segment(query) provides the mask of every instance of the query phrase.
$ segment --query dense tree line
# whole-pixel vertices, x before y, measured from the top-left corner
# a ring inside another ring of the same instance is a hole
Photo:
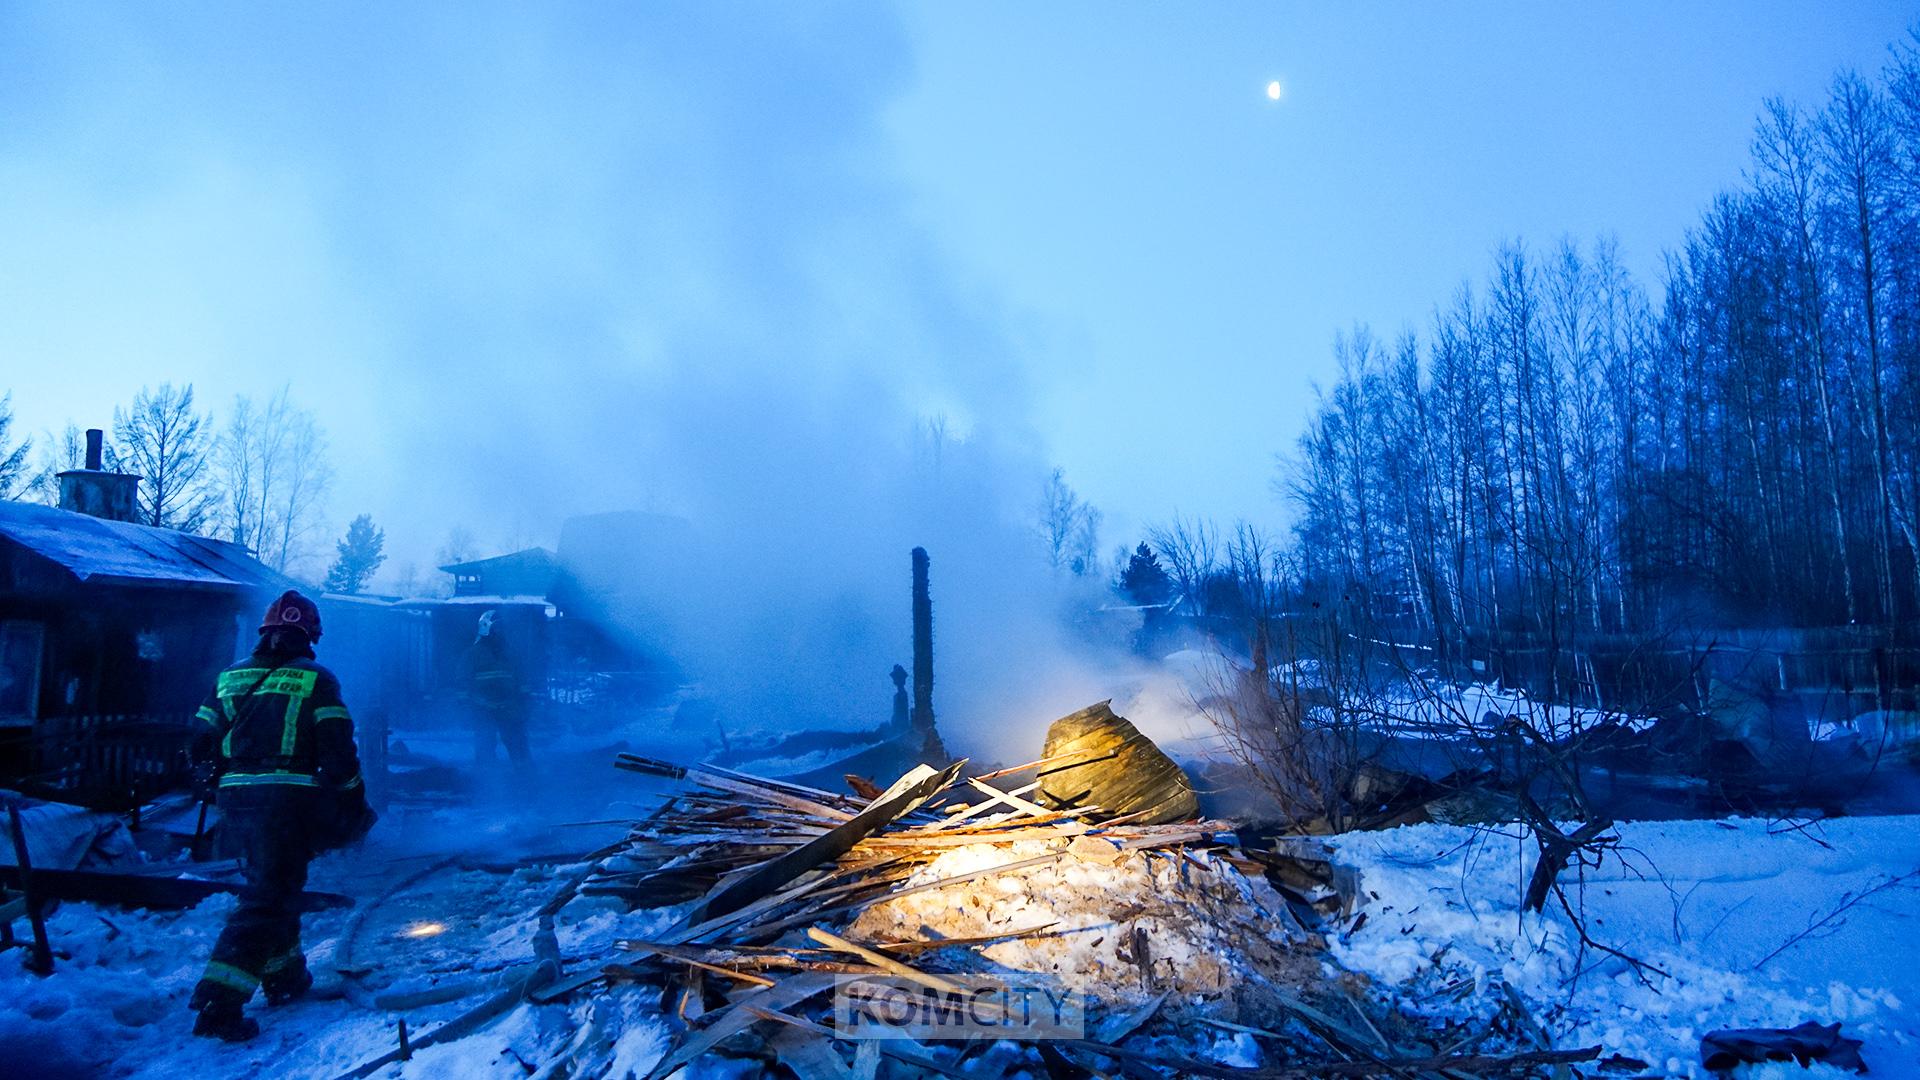
[[[1301,508],[1297,553],[1305,585],[1367,614],[1414,620],[1445,645],[1496,632],[1554,641],[1611,633],[1642,634],[1676,626],[1896,624],[1920,614],[1920,199],[1920,35],[1898,47],[1878,80],[1843,73],[1819,107],[1766,102],[1743,185],[1718,197],[1668,260],[1657,303],[1623,266],[1611,242],[1499,248],[1484,285],[1464,288],[1436,313],[1431,330],[1383,342],[1361,328],[1336,341],[1337,378],[1323,395],[1280,486]]]

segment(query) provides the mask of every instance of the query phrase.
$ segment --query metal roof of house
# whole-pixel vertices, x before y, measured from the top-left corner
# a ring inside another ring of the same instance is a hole
[[[289,580],[261,563],[239,545],[171,530],[109,520],[35,504],[0,500],[0,540],[9,541],[65,569],[80,581],[140,585],[173,585],[220,589],[280,589],[290,586]]]

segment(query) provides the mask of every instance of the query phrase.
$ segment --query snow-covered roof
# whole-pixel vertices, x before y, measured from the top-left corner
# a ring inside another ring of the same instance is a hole
[[[60,566],[82,582],[186,586],[220,589],[282,589],[291,582],[252,557],[239,545],[171,530],[108,520],[40,505],[0,500],[0,537]]]
[[[532,594],[510,595],[491,594],[444,597],[415,597],[398,601],[396,606],[414,606],[421,607],[450,605],[473,606],[506,606],[529,605],[550,606],[546,597]]]
[[[456,574],[475,574],[512,569],[525,569],[541,571],[551,570],[555,564],[555,554],[539,546],[502,555],[442,565],[438,568],[444,572]]]

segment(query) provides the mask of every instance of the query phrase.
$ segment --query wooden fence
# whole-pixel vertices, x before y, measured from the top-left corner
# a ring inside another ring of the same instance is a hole
[[[25,765],[21,775],[7,778],[6,783],[32,796],[112,812],[132,812],[161,794],[187,786],[191,778],[187,752],[190,718],[182,716],[108,715],[43,718],[26,738],[30,743],[8,758]]]

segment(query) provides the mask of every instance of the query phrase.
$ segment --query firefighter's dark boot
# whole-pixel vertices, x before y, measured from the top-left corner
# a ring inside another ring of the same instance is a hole
[[[212,1002],[199,1009],[193,1028],[193,1034],[233,1042],[244,1042],[257,1036],[260,1030],[258,1022],[244,1015],[241,1004],[230,1002]]]
[[[284,1005],[304,997],[313,985],[313,976],[302,961],[298,968],[264,980],[261,987],[267,1004],[273,1006]]]

